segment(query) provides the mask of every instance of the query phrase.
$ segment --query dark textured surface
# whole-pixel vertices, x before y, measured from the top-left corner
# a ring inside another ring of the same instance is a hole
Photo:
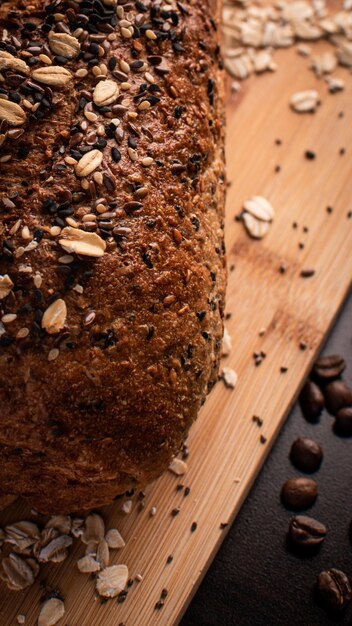
[[[309,424],[304,418],[297,404],[291,413],[263,470],[222,546],[180,626],[223,626],[233,624],[237,626],[323,626],[336,623],[343,626],[352,624],[352,605],[341,617],[328,615],[314,600],[313,588],[316,577],[321,570],[336,567],[352,576],[352,545],[347,531],[352,518],[352,439],[342,439],[332,433],[332,417],[324,412],[318,424]],[[311,476],[318,480],[319,494],[317,501],[307,512],[328,526],[328,534],[324,543],[315,555],[304,558],[296,556],[286,547],[286,534],[292,514],[281,505],[279,497],[281,485],[287,478],[300,474],[292,465],[288,457],[291,444],[299,436],[306,436],[317,440],[323,447],[324,457],[320,470]],[[346,304],[322,353],[339,353],[345,356],[348,363],[344,376],[347,383],[352,384],[352,295]]]

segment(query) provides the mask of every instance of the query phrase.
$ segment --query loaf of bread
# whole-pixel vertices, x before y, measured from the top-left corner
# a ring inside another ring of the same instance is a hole
[[[23,495],[33,507],[44,513],[67,512],[97,507],[160,476],[179,449],[217,375],[222,329],[225,282],[223,230],[224,184],[223,72],[219,49],[217,1],[211,0],[13,0],[0,5],[0,210],[1,232],[0,269],[0,495]]]

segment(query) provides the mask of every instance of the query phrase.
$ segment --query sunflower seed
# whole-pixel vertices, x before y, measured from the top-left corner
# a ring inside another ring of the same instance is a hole
[[[254,216],[247,212],[244,212],[243,217],[243,222],[246,229],[249,235],[254,238],[259,239],[263,238],[267,233],[269,229],[269,222],[265,222],[257,219]]]
[[[62,299],[57,299],[48,307],[44,313],[41,324],[42,328],[45,329],[48,334],[55,334],[63,329],[66,321],[67,311],[66,302]]]
[[[111,80],[103,80],[98,83],[95,88],[93,94],[93,99],[94,103],[98,106],[107,106],[115,102],[119,94],[119,88],[117,83]]]
[[[107,543],[110,549],[119,549],[125,547],[125,543],[122,537],[117,529],[110,529],[107,533],[105,537]]]
[[[265,222],[271,222],[274,217],[274,210],[270,203],[262,196],[254,196],[254,197],[244,202],[243,208],[254,217],[259,220]]]
[[[100,571],[101,568],[99,562],[91,555],[86,555],[78,560],[77,562],[77,566],[80,572],[83,573],[88,573],[86,574],[94,573]]]
[[[99,150],[95,149],[86,153],[78,162],[75,166],[75,171],[77,176],[81,177],[85,177],[93,172],[101,165],[103,158],[103,154]]]
[[[84,544],[94,543],[98,544],[104,539],[105,531],[105,526],[103,518],[97,514],[93,513],[88,515],[85,521],[85,527],[81,539]]]
[[[237,374],[233,369],[227,368],[223,368],[222,371],[222,377],[226,387],[233,389],[235,388],[238,378]]]
[[[62,56],[69,59],[72,59],[78,56],[81,47],[79,42],[76,38],[69,34],[51,31],[48,35],[49,44],[50,48],[54,54]]]
[[[186,463],[180,459],[176,458],[174,458],[171,463],[168,469],[173,473],[179,476],[183,475],[187,472],[188,468],[187,463]]]
[[[11,291],[14,286],[14,284],[10,278],[7,274],[3,275],[0,275],[0,300],[6,297]]]
[[[290,100],[291,107],[297,112],[310,112],[315,111],[317,106],[319,102],[319,95],[317,91],[313,90],[307,90],[305,91],[297,92],[293,94]]]
[[[103,256],[106,248],[106,243],[100,236],[95,233],[87,232],[77,228],[65,227],[61,232],[62,239],[59,240],[59,244],[63,247],[66,252],[70,253],[74,253],[85,256],[98,257]]]
[[[125,589],[128,579],[128,569],[126,565],[120,564],[116,565],[113,565],[106,568],[99,573],[96,583],[96,588],[100,596],[108,598],[116,597],[119,593]]]
[[[53,65],[40,68],[33,70],[32,74],[32,78],[37,81],[44,84],[55,87],[56,86],[63,86],[67,84],[71,80],[72,76],[71,72],[65,68],[61,66],[55,66]]]
[[[0,120],[6,120],[10,126],[18,126],[23,125],[26,120],[26,114],[22,107],[16,103],[5,99],[0,99]]]
[[[29,75],[29,68],[26,63],[22,60],[16,57],[5,51],[0,50],[0,70],[4,70],[11,69],[19,72],[22,74]]]
[[[38,626],[53,626],[64,616],[65,610],[64,602],[61,599],[53,597],[46,601],[42,606],[38,619]]]

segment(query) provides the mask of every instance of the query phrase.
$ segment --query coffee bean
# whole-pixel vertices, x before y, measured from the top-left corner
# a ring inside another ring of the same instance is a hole
[[[345,382],[340,380],[337,380],[330,383],[325,387],[324,392],[326,403],[327,409],[331,414],[336,415],[339,410],[343,408],[348,406],[352,406],[352,391]]]
[[[306,438],[298,438],[292,445],[290,454],[290,458],[292,462],[299,470],[307,472],[315,472],[319,467],[323,458],[323,451],[320,445],[312,439]]]
[[[352,592],[350,580],[346,574],[340,570],[333,568],[326,571],[322,571],[319,575],[317,581],[317,586],[319,594],[324,603],[328,609],[335,611],[343,610],[350,603],[352,596]]]
[[[289,536],[292,542],[297,546],[310,548],[318,546],[324,541],[327,531],[326,526],[313,518],[302,515],[298,515],[291,519],[289,527]]]
[[[295,477],[297,478],[292,478],[286,481],[283,486],[281,492],[281,499],[284,505],[288,508],[298,510],[302,510],[311,506],[316,500],[318,493],[318,488],[317,484],[313,479],[302,477]]]
[[[316,420],[321,413],[325,405],[324,396],[321,390],[316,383],[310,380],[307,380],[303,387],[299,398],[303,414],[307,420]]]
[[[337,434],[344,436],[352,436],[352,406],[340,409],[337,413],[335,417],[334,429]]]
[[[339,377],[346,367],[346,363],[344,359],[339,355],[331,355],[325,356],[319,358],[315,363],[312,371],[313,375],[319,379],[326,381],[335,379]]]

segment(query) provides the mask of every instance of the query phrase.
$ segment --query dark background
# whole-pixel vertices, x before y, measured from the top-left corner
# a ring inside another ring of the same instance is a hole
[[[317,604],[313,589],[317,574],[322,570],[334,567],[341,569],[352,577],[352,544],[349,538],[349,525],[352,519],[352,438],[339,438],[332,431],[333,419],[325,410],[317,424],[310,424],[303,417],[300,408],[297,404],[292,411],[274,447],[251,492],[223,543],[202,584],[181,622],[181,626],[294,626],[324,626],[329,624],[352,625],[352,603],[342,616],[328,616],[323,608]],[[319,493],[317,501],[306,513],[328,525],[328,535],[317,554],[308,558],[299,557],[290,552],[286,544],[286,536],[289,520],[294,515],[281,505],[279,495],[282,484],[287,478],[300,474],[292,465],[288,457],[291,445],[298,436],[308,436],[318,441],[323,447],[324,457],[321,467],[317,473],[310,475],[318,481]],[[352,294],[344,307],[323,350],[324,354],[339,353],[345,357],[347,364],[343,377],[348,384],[352,385]]]

